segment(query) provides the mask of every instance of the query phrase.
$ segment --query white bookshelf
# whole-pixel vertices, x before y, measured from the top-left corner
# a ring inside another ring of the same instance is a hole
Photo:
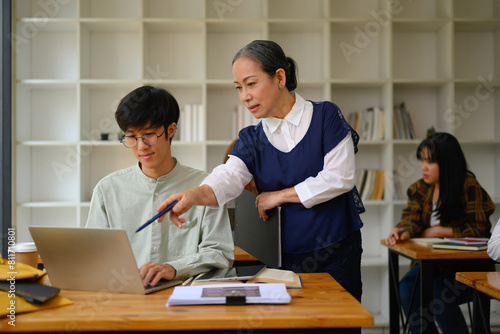
[[[346,117],[351,112],[377,106],[385,110],[385,140],[360,142],[357,169],[384,169],[386,177],[384,201],[366,201],[363,234],[363,302],[375,316],[377,327],[388,325],[387,252],[379,243],[398,221],[406,201],[393,199],[395,176],[405,188],[421,176],[414,150],[430,126],[455,134],[462,143],[471,168],[496,203],[500,205],[500,136],[496,130],[500,128],[500,2],[493,0],[398,0],[240,0],[71,0],[47,2],[35,0],[14,1],[15,64],[14,125],[15,144],[14,223],[19,241],[29,241],[28,225],[82,226],[86,221],[92,190],[98,180],[110,172],[134,164],[134,158],[117,140],[118,128],[114,120],[114,111],[120,98],[136,87],[146,84],[163,87],[172,92],[182,109],[185,104],[202,104],[205,111],[201,121],[206,136],[199,142],[173,142],[173,153],[184,164],[210,171],[223,160],[223,155],[232,140],[232,113],[239,100],[232,81],[231,60],[238,49],[254,39],[274,39],[299,63],[299,94],[310,100],[330,100],[338,104]],[[393,140],[392,107],[402,101],[412,116],[418,140]],[[110,133],[110,141],[100,141],[101,132]],[[500,208],[491,221],[496,222],[500,216]]]

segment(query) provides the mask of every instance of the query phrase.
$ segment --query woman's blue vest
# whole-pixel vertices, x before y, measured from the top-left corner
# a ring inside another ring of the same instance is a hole
[[[289,152],[283,152],[277,149],[268,141],[261,124],[244,128],[239,132],[239,141],[235,144],[231,153],[241,159],[253,175],[258,192],[275,191],[292,187],[310,177],[315,177],[324,167],[324,156],[343,140],[350,131],[352,135],[356,153],[357,149],[358,135],[345,120],[339,108],[331,102],[313,102],[313,113],[310,126],[302,140]],[[359,230],[363,224],[358,214],[365,211],[356,188],[350,191],[328,201],[319,204],[307,209],[300,203],[285,203],[281,207],[282,250],[286,253],[303,253],[326,247],[344,239],[350,233]]]

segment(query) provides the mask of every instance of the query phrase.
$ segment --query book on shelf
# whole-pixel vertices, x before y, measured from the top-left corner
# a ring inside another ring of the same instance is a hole
[[[262,283],[284,283],[287,288],[303,288],[302,282],[300,276],[292,271],[288,270],[279,269],[271,268],[266,268],[253,278],[245,281],[241,280],[213,281],[205,281],[199,278],[203,277],[201,276],[196,277],[191,283],[192,286],[203,285],[223,284]]]
[[[394,106],[393,111],[394,111],[393,124],[394,135],[394,139],[416,139],[415,131],[413,125],[410,113],[406,108],[405,102],[402,102],[398,105]]]
[[[450,238],[448,241],[455,244],[466,245],[487,245],[489,239],[487,238]]]
[[[196,123],[195,130],[195,141],[204,141],[206,137],[205,132],[205,128],[204,123],[205,125],[204,118],[205,112],[203,104],[197,104],[196,107],[196,118],[195,125]]]
[[[385,170],[358,170],[356,174],[356,179],[355,183],[362,200],[382,200],[384,196],[385,182]]]
[[[394,138],[395,139],[406,139],[406,134],[404,128],[404,124],[402,120],[402,116],[400,108],[396,105],[393,109],[394,113],[393,118]]]
[[[374,121],[374,116],[373,112],[369,112],[367,109],[364,113],[363,121],[361,130],[360,139],[363,140],[371,140],[372,138],[373,125]]]
[[[373,170],[367,170],[366,173],[366,177],[363,186],[359,190],[359,191],[361,195],[361,199],[364,201],[368,199],[369,197],[369,192],[371,195],[371,192],[373,188],[373,183],[374,175]]]
[[[356,171],[356,177],[355,184],[357,188],[360,195],[361,197],[362,195],[362,190],[365,184],[367,176],[367,170],[365,169],[361,170]]]
[[[401,137],[400,129],[397,125],[401,123],[400,122],[397,117],[401,117],[397,114],[399,113],[396,106],[394,106],[393,111],[393,139],[400,139]]]
[[[361,121],[362,117],[362,113],[356,112],[351,112],[348,116],[348,122],[351,126],[358,134],[359,135]]]
[[[179,135],[179,140],[183,142],[192,142],[203,141],[205,137],[203,122],[204,117],[204,112],[203,105],[199,104],[186,104],[183,109],[180,110],[178,129]]]
[[[398,174],[396,170],[393,171],[394,189],[394,195],[393,193],[394,200],[403,200],[407,199],[407,196],[399,175]]]
[[[438,243],[435,243],[431,246],[436,249],[459,250],[470,251],[478,251],[487,250],[488,247],[486,243],[486,245],[469,245],[459,244],[452,242],[442,242]]]
[[[370,107],[363,111],[351,112],[348,117],[347,121],[351,126],[358,134],[361,140],[384,140],[384,112],[381,108],[377,107]]]
[[[384,114],[383,110],[378,107],[372,107],[367,109],[368,112],[373,114],[373,123],[371,127],[372,131],[371,132],[371,137],[368,139],[375,140],[383,140],[384,138]]]
[[[239,131],[245,127],[258,124],[259,120],[254,117],[247,109],[244,105],[238,103],[235,107],[233,114],[233,133],[232,131],[233,138],[238,138]]]
[[[399,107],[401,111],[404,124],[404,126],[406,133],[406,139],[416,139],[416,137],[410,113],[407,110],[404,102],[402,102]]]
[[[384,170],[376,170],[375,173],[374,186],[370,196],[370,200],[381,200],[383,199],[384,187],[385,177]]]

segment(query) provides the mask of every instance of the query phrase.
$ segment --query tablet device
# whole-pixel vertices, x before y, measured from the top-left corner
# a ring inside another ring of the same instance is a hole
[[[253,279],[267,267],[263,263],[262,265],[258,265],[240,266],[228,268],[221,268],[213,269],[203,274],[195,280],[200,283],[207,282],[212,282],[234,280],[241,280],[241,281]]]
[[[28,279],[20,279],[15,281],[15,294],[23,297],[27,301],[33,303],[43,303],[49,300],[58,295],[60,289],[58,288],[41,284]],[[0,281],[0,290],[10,292],[12,288],[10,282],[4,281]]]

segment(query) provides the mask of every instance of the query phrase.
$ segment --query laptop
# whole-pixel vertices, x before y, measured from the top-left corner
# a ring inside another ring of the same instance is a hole
[[[182,280],[162,280],[155,286],[144,286],[127,236],[125,231],[120,229],[89,228],[73,227],[52,227],[30,226],[29,229],[49,277],[51,285],[61,289],[108,292],[113,293],[146,294],[180,284]]]

